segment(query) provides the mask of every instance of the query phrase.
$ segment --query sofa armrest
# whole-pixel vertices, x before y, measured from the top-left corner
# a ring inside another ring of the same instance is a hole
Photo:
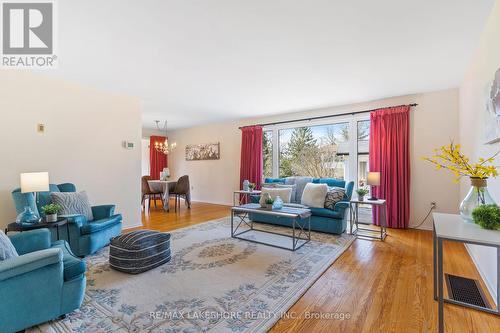
[[[250,195],[250,202],[253,203],[259,203],[261,195]]]
[[[345,201],[340,201],[336,203],[334,207],[334,210],[339,212],[342,213],[345,209],[349,208],[349,202]]]
[[[49,265],[60,263],[62,272],[63,256],[61,249],[55,248],[51,248],[49,249],[41,250],[22,255],[18,257],[2,261],[0,261],[0,281],[1,281],[33,271]]]
[[[112,216],[113,216],[115,209],[115,205],[100,205],[96,206],[91,206],[93,217],[94,215],[94,220],[98,220],[108,218]]]
[[[83,215],[73,214],[75,215],[63,215],[59,216],[67,219],[69,224],[77,227],[80,228],[87,223],[86,217]]]
[[[51,234],[49,230],[44,228],[45,229],[39,229],[27,231],[19,233],[12,235],[8,235],[17,252],[20,255],[36,251],[38,251],[50,248],[51,244]]]

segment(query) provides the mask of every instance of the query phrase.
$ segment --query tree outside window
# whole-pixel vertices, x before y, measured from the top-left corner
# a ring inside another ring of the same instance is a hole
[[[348,159],[349,123],[340,123],[336,124],[312,126],[308,127],[301,127],[279,130],[279,177],[300,176],[307,176],[321,178],[333,178],[344,179],[346,172],[346,163]]]

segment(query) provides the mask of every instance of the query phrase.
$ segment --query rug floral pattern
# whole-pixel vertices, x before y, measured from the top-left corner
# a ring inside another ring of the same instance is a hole
[[[348,235],[337,236],[312,232],[312,241],[294,252],[231,238],[229,217],[172,232],[172,258],[170,262],[153,270],[137,275],[130,275],[115,271],[109,267],[108,260],[109,249],[105,248],[96,254],[87,258],[87,290],[82,307],[65,318],[33,328],[31,332],[134,332],[167,333],[226,332],[234,333],[265,332],[293,305],[307,289],[349,246],[353,239]],[[265,225],[265,229],[284,232],[284,228]]]

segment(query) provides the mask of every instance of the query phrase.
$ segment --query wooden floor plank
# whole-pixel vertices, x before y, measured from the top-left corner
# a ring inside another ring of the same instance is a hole
[[[290,309],[287,317],[281,319],[270,331],[271,333],[291,332],[437,332],[437,304],[433,298],[432,237],[429,231],[389,229],[389,235],[385,242],[358,239],[307,291]],[[158,202],[158,208],[152,208],[148,214],[143,213],[143,227],[163,231],[168,231],[227,216],[231,207],[194,202],[191,209],[187,209],[183,204],[180,212],[165,213]],[[500,332],[500,317],[446,303],[445,308],[445,318],[446,332]],[[446,242],[445,247],[445,272],[477,279],[480,277],[463,245]],[[306,318],[307,314],[326,314],[341,313],[351,315],[348,320]]]

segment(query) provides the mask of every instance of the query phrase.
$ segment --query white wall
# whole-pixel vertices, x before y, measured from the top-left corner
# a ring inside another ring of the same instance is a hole
[[[482,157],[490,156],[500,150],[500,144],[485,145],[484,131],[485,127],[484,120],[487,93],[495,72],[500,66],[500,1],[497,1],[487,22],[479,43],[478,48],[459,91],[459,97],[460,113],[459,117],[460,129],[460,139],[464,152],[469,155],[473,160]],[[496,296],[496,284],[497,280],[496,271],[496,250],[480,246],[468,245],[468,249],[491,293]],[[500,178],[488,180],[489,190],[496,202],[500,204]],[[470,185],[465,179],[461,184],[460,189],[461,198],[465,197]],[[500,160],[496,158],[497,165]]]
[[[228,205],[232,203],[232,191],[239,188],[239,175],[241,134],[238,126],[281,120],[286,120],[356,111],[401,104],[418,103],[419,105],[411,110],[411,167],[412,171],[411,188],[411,208],[410,224],[414,225],[424,217],[428,210],[431,201],[437,201],[438,211],[445,212],[458,212],[458,185],[453,183],[451,176],[442,172],[436,172],[432,166],[421,159],[422,156],[432,154],[435,147],[448,143],[451,138],[458,138],[458,91],[453,89],[444,91],[404,96],[346,106],[300,112],[270,117],[206,125],[171,132],[171,140],[177,142],[177,149],[170,156],[169,165],[174,178],[188,173],[193,188],[192,192],[194,200]],[[214,161],[186,161],[184,157],[186,144],[220,142],[221,159]],[[432,222],[428,219],[422,228],[430,228]]]
[[[150,140],[148,139],[143,139],[145,138],[141,139],[141,165],[142,175],[150,175],[150,149],[149,151]]]
[[[0,75],[0,155],[2,160],[0,164],[0,228],[15,220],[16,215],[11,195],[11,190],[19,186],[19,174],[23,172],[48,171],[51,183],[74,182],[79,190],[87,190],[92,204],[117,204],[116,211],[122,213],[124,218],[124,226],[132,226],[140,224],[141,126],[140,103],[136,98],[108,94],[57,79],[27,72],[1,70]],[[136,143],[134,150],[127,150],[122,147],[123,139]],[[47,129],[43,135],[36,132],[37,123],[44,123]]]

